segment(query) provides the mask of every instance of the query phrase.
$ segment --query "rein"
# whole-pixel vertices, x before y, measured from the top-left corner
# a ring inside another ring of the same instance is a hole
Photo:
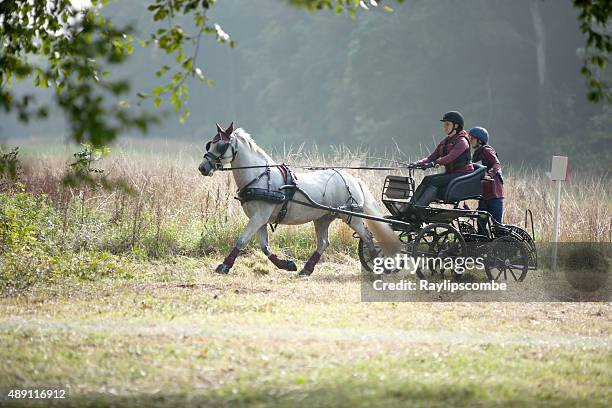
[[[207,151],[204,155],[205,159],[208,155],[217,164],[216,171],[225,171],[245,169],[266,168],[269,173],[269,167],[281,167],[283,166],[310,170],[341,169],[352,170],[370,170],[389,171],[413,168],[410,164],[389,159],[373,157],[373,159],[382,160],[399,163],[400,166],[333,166],[312,165],[310,166],[302,165],[290,165],[285,163],[277,164],[254,165],[250,166],[224,167],[219,166],[220,164],[220,158],[224,156],[227,150],[231,147],[232,151],[232,159],[229,163],[233,162],[238,152],[236,146],[231,142],[237,140],[231,137],[227,144],[221,153],[218,155],[211,154],[208,150],[211,143],[212,143],[216,140],[214,139],[207,143],[206,148]],[[257,179],[258,179],[266,173],[264,171]],[[256,180],[253,180],[250,184]]]
[[[284,163],[282,163],[290,167],[311,170],[338,169],[368,170],[383,170],[387,171],[394,170],[409,169],[412,167],[406,166],[378,167],[370,166],[315,166],[295,165],[291,165]],[[216,171],[226,171],[244,169],[261,168],[281,166],[283,164],[270,164],[268,165],[240,166],[236,167],[231,167],[217,168]]]
[[[353,197],[344,177],[337,171],[338,169],[355,170],[377,170],[382,171],[411,170],[417,168],[412,164],[386,159],[381,159],[400,165],[390,166],[338,166],[304,165],[270,164],[228,167],[223,167],[222,160],[228,149],[232,148],[231,164],[237,156],[236,138],[230,137],[225,146],[220,148],[220,152],[217,156],[209,151],[211,144],[215,142],[215,138],[207,143],[204,158],[208,159],[215,171],[224,171],[259,168],[264,170],[245,185],[238,190],[235,198],[239,199],[242,204],[247,201],[259,199],[275,203],[282,203],[274,223],[269,224],[273,232],[278,224],[281,223],[287,212],[287,206],[289,202],[294,202],[299,205],[331,211],[332,214],[342,213],[350,217],[357,215],[366,218],[370,217],[362,213]],[[338,208],[334,208],[317,203],[303,190],[295,182],[295,177],[289,167],[311,170],[324,170],[331,169],[336,171],[343,179],[349,195],[346,204]],[[283,175],[286,184],[275,190],[271,189],[270,171],[272,167],[278,168]],[[267,188],[250,187],[265,177],[267,180]],[[295,200],[293,196],[296,191],[300,192],[306,197],[307,201]]]

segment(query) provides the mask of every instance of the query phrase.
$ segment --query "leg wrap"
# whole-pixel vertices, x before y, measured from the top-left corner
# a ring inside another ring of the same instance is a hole
[[[309,272],[313,271],[315,266],[320,259],[321,255],[319,252],[315,251],[305,264],[303,269]]]
[[[234,247],[225,259],[224,258],[223,264],[231,268],[233,266],[234,262],[240,251],[238,247]]]
[[[281,269],[287,270],[288,268],[288,261],[279,259],[275,254],[268,255],[268,259],[277,267]]]

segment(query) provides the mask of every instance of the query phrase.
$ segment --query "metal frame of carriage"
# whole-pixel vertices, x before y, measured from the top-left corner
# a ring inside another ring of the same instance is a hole
[[[333,214],[341,214],[369,219],[389,224],[398,234],[405,247],[404,252],[415,258],[426,257],[430,260],[464,257],[482,257],[485,272],[489,280],[524,280],[529,270],[536,270],[538,261],[535,240],[533,216],[530,210],[525,210],[525,227],[497,223],[488,212],[466,208],[464,201],[472,199],[480,199],[482,188],[481,184],[486,172],[486,167],[476,165],[476,170],[472,173],[453,179],[447,187],[443,198],[434,203],[453,206],[451,208],[434,206],[420,207],[409,203],[415,191],[414,170],[426,168],[419,165],[406,166],[408,176],[387,175],[382,189],[381,200],[391,215],[381,217],[365,214],[350,205],[336,208],[323,205],[312,200],[305,192],[298,188],[309,202],[302,202],[292,198],[297,203],[329,211]],[[358,252],[362,267],[372,273],[374,257],[384,256],[378,247],[376,254],[370,254],[364,242],[360,239]],[[427,269],[433,275],[448,273],[456,278],[462,277],[455,270],[442,268],[439,263],[433,262],[433,266],[426,268],[418,267],[415,272],[422,279],[428,279]],[[485,226],[484,233],[478,233],[478,220]],[[531,234],[526,231],[530,223]]]

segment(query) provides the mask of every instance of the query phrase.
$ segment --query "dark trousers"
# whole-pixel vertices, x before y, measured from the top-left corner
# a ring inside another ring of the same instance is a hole
[[[438,198],[443,199],[446,191],[446,187],[450,182],[452,180],[458,177],[465,175],[461,173],[441,173],[443,174],[438,174],[426,176],[422,181],[415,191],[412,201],[415,202],[419,199],[425,189],[430,186],[438,187]]]
[[[497,222],[502,223],[503,216],[504,198],[494,198],[486,200],[481,199],[477,209],[480,211],[488,211],[491,215]],[[487,221],[479,219],[478,224],[478,233],[484,235],[485,235]]]

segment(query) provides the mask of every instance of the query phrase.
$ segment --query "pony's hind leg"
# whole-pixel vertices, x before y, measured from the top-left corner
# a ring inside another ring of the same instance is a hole
[[[370,254],[370,256],[374,257],[378,255],[378,252],[375,245],[372,234],[367,228],[364,223],[362,219],[357,217],[351,217],[350,220],[343,217],[343,219],[351,229],[355,231],[366,245]]]
[[[297,267],[295,263],[291,260],[287,259],[279,259],[276,254],[272,253],[271,249],[268,242],[268,236],[267,225],[263,225],[258,231],[259,235],[260,245],[262,251],[275,266],[281,269],[289,271],[297,271]]]
[[[328,230],[330,223],[336,218],[333,216],[325,216],[313,221],[317,239],[317,247],[315,251],[308,260],[299,274],[299,276],[310,276],[314,270],[315,265],[317,264],[321,256],[330,243],[328,237]]]

